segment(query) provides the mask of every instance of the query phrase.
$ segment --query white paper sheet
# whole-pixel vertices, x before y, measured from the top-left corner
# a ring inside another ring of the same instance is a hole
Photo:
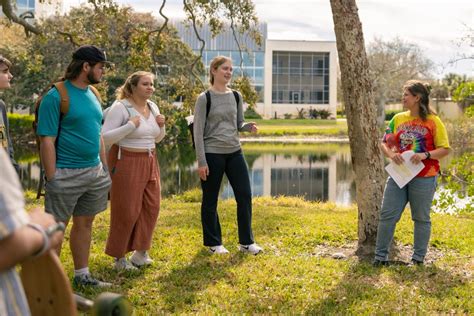
[[[411,163],[410,159],[415,153],[412,151],[406,151],[401,154],[404,159],[404,163],[400,165],[396,164],[397,163],[392,162],[385,167],[385,168],[389,174],[401,189],[412,179],[424,168],[424,164],[421,162],[417,164]]]

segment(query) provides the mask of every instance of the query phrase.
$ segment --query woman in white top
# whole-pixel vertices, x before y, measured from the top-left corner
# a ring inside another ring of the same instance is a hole
[[[104,123],[102,133],[106,146],[112,145],[108,153],[108,164],[112,180],[111,195],[111,214],[110,229],[105,252],[115,258],[115,270],[129,270],[153,263],[148,253],[151,246],[152,236],[159,213],[161,197],[160,186],[160,172],[156,157],[155,146],[165,137],[165,117],[161,115],[157,106],[150,99],[155,90],[153,83],[154,77],[150,72],[139,71],[129,76],[123,86],[118,89],[117,98],[107,114]],[[130,251],[135,251],[128,261],[125,256]]]

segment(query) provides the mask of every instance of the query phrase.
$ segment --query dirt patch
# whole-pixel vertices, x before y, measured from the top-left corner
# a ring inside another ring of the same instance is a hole
[[[328,245],[319,245],[314,248],[312,255],[322,257],[330,257],[336,259],[343,259],[355,258],[359,261],[359,257],[356,254],[357,246],[357,242],[353,242],[340,247],[336,247]],[[410,262],[413,251],[413,245],[402,245],[398,244],[390,250],[390,260],[401,264]],[[430,247],[425,258],[425,264],[429,265],[447,256],[454,256],[461,257],[455,251],[443,251],[433,247]],[[463,256],[464,259],[468,259],[471,263],[474,262],[474,257]],[[374,257],[370,257],[363,260],[370,260]]]

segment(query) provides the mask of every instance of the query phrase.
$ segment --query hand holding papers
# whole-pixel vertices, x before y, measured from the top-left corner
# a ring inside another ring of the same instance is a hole
[[[412,179],[424,168],[424,164],[420,162],[420,163],[416,164],[410,161],[410,159],[415,153],[412,151],[406,151],[401,154],[402,158],[403,156],[404,162],[399,165],[393,162],[389,163],[385,168],[389,174],[397,184],[401,189]]]

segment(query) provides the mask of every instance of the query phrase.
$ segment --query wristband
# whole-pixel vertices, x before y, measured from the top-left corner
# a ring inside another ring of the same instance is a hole
[[[425,153],[426,159],[430,159],[431,157],[431,155],[429,151],[428,151],[426,152]]]
[[[48,237],[51,237],[54,233],[59,231],[64,232],[65,230],[65,224],[62,222],[58,222],[46,228],[45,232]]]
[[[33,253],[33,257],[37,257],[43,255],[50,247],[50,241],[48,236],[46,232],[43,228],[43,227],[35,223],[28,223],[27,226],[41,233],[43,238],[43,241],[42,248],[34,254]]]

